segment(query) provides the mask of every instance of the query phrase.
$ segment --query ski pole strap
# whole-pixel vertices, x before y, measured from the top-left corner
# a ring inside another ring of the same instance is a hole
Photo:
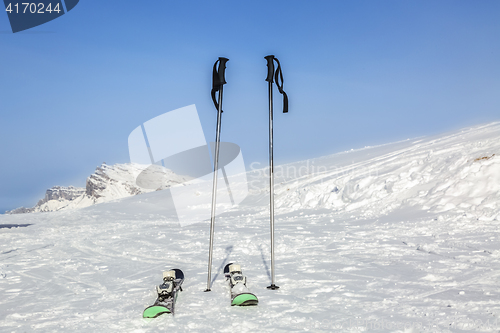
[[[279,91],[283,96],[283,113],[288,113],[288,98],[286,94],[283,89],[283,76],[279,60],[273,55],[269,55],[264,58],[267,60],[268,73],[266,81],[272,83],[274,78],[274,80]],[[277,65],[276,71],[273,60],[276,61]]]
[[[211,96],[215,107],[218,111],[219,110],[219,106],[217,100],[215,96],[216,92],[219,91],[222,86],[227,83],[225,80],[225,75],[226,63],[229,59],[223,57],[219,57],[219,59],[214,63],[213,70],[213,83],[211,92]],[[217,69],[217,67],[218,62],[219,63],[219,67]]]
[[[278,59],[274,57],[274,59],[277,63],[277,68],[275,72],[275,81],[279,91],[283,96],[283,113],[287,113],[288,111],[288,99],[287,95],[283,89],[283,76],[280,64]],[[281,80],[281,84],[279,83]]]

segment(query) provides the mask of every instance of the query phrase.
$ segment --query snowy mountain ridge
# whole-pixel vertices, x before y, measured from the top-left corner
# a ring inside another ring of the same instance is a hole
[[[164,189],[184,182],[189,178],[180,176],[167,169],[159,167],[158,170],[163,172],[162,177],[163,183],[154,189],[148,189],[138,186],[136,183],[137,176],[147,168],[143,165],[131,163],[110,165],[103,163],[101,166],[97,167],[94,173],[87,178],[85,188],[55,186],[47,190],[45,197],[38,202],[33,208],[27,208],[21,207],[5,213],[8,214],[16,214],[40,212],[47,212],[88,207],[92,205],[102,203],[135,195]]]

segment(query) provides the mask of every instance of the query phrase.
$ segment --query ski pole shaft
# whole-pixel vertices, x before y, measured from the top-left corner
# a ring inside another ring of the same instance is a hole
[[[214,159],[214,165],[213,186],[212,197],[211,220],[210,235],[209,260],[208,269],[207,290],[205,291],[210,291],[211,283],[211,274],[213,251],[214,230],[215,222],[216,198],[217,189],[218,171],[218,160],[219,154],[220,134],[221,125],[222,103],[222,95],[223,89],[221,85],[219,92],[218,101],[219,107],[217,121],[216,137],[216,141]]]
[[[220,141],[222,106],[223,94],[223,85],[226,83],[225,78],[225,64],[230,59],[219,57],[219,66],[218,71],[214,70],[217,63],[214,66],[212,96],[218,112],[217,118],[216,135],[215,150],[213,158],[214,158],[214,167],[213,186],[212,197],[211,218],[210,233],[209,256],[208,268],[207,287],[206,291],[210,291],[211,283],[211,275],[213,252],[214,232],[215,222],[216,202],[218,171],[218,165]],[[217,104],[214,98],[216,90],[219,92],[218,98],[218,102]]]
[[[270,195],[270,224],[271,246],[271,266],[272,282],[271,286],[275,286],[275,273],[274,250],[274,172],[273,149],[273,96],[272,81],[268,83],[269,87],[269,173]]]

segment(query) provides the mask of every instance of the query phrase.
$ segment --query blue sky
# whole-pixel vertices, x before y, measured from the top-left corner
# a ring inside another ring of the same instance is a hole
[[[247,167],[253,162],[267,163],[267,114],[266,55],[273,54],[280,59],[290,103],[290,114],[280,114],[281,98],[275,89],[275,160],[277,164],[317,157],[345,150],[449,131],[471,125],[500,120],[500,1],[268,1],[166,1],[82,0],[72,11],[55,20],[24,32],[12,34],[6,13],[0,15],[0,105],[1,133],[0,212],[22,206],[32,206],[54,185],[84,186],[86,178],[103,162],[110,164],[128,162],[127,136],[142,123],[165,112],[196,103],[207,140],[214,140],[216,113],[210,98],[212,65],[219,56],[228,57],[222,126],[222,140],[240,144]]]

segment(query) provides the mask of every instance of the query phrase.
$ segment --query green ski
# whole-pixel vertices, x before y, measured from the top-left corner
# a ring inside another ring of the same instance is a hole
[[[246,277],[242,273],[240,265],[230,263],[224,267],[224,273],[229,285],[231,292],[231,306],[252,306],[258,304],[258,298],[254,294],[250,292],[246,285]]]
[[[179,291],[183,291],[181,286],[184,280],[184,276],[183,272],[179,269],[173,269],[163,273],[163,283],[156,287],[158,295],[158,297],[153,305],[146,308],[143,313],[143,318],[155,318],[163,314],[168,313],[174,315],[175,304]]]

